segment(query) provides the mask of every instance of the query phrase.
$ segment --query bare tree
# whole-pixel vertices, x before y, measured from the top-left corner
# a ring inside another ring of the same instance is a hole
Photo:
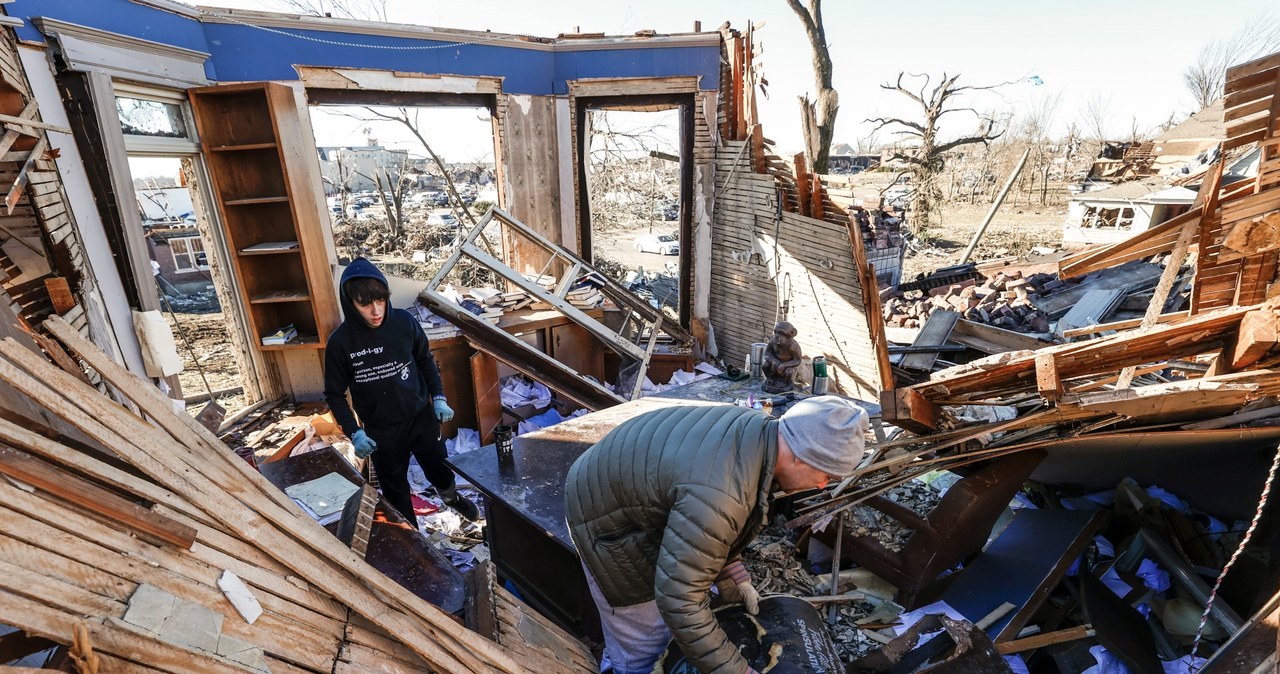
[[[806,156],[813,171],[817,173],[826,173],[838,109],[838,95],[832,84],[832,63],[821,16],[821,0],[808,0],[808,7],[802,6],[800,0],[786,0],[788,4],[801,20],[810,44],[816,91],[816,103],[810,100],[807,95],[799,97]]]
[[[1049,136],[1060,100],[1060,95],[1044,98],[1028,108],[1020,123],[1017,135],[1024,145],[1031,149],[1030,160],[1030,174],[1033,178],[1032,185],[1038,180],[1040,204],[1047,203],[1050,175],[1056,159],[1052,141]]]
[[[669,137],[672,130],[659,124],[624,125],[620,128],[612,122],[610,111],[593,111],[588,116],[587,182],[593,229],[604,231],[625,229],[636,221],[647,222],[652,233],[654,221],[664,203],[675,198],[678,188],[678,156],[673,155]]]
[[[404,233],[404,199],[408,190],[416,181],[410,174],[407,157],[394,171],[386,166],[374,169],[372,177],[362,173],[358,174],[375,182],[379,200],[383,207],[389,226],[389,233],[392,241],[400,241]]]
[[[1250,20],[1236,33],[1225,39],[1213,40],[1202,46],[1196,61],[1183,71],[1183,80],[1188,92],[1199,109],[1205,108],[1224,95],[1226,70],[1231,66],[1280,50],[1280,20],[1268,12],[1263,12]]]
[[[308,15],[328,17],[335,17],[384,22],[388,22],[387,7],[387,0],[271,0],[272,3],[286,10]]]
[[[476,218],[466,203],[461,197],[451,176],[450,170],[421,133],[417,109],[411,113],[409,109],[402,107],[396,108],[394,114],[370,107],[362,107],[368,116],[362,116],[343,111],[334,113],[364,121],[387,121],[404,125],[419,142],[437,167],[445,181],[450,201],[450,207],[460,216],[472,224],[476,224]]]
[[[918,234],[924,232],[931,224],[936,214],[936,206],[942,196],[936,180],[944,167],[946,154],[956,148],[978,143],[987,144],[1003,134],[996,130],[996,120],[988,115],[982,115],[971,107],[956,107],[954,98],[968,91],[989,90],[1009,83],[986,86],[962,86],[958,84],[960,75],[949,76],[944,72],[937,84],[930,89],[931,78],[927,75],[909,75],[912,79],[922,80],[918,92],[903,86],[903,78],[909,76],[901,71],[895,83],[882,83],[881,88],[901,94],[920,105],[921,121],[898,118],[874,118],[866,121],[876,124],[875,130],[891,127],[896,135],[910,141],[911,146],[895,150],[892,158],[906,164],[905,173],[911,176],[915,186],[912,202],[913,213],[911,223],[913,231]],[[969,112],[978,118],[978,127],[971,133],[946,141],[940,141],[940,121],[945,115],[957,112]]]
[[[1090,135],[1090,139],[1100,144],[1108,139],[1108,134],[1111,124],[1111,98],[1100,92],[1096,92],[1089,97],[1081,114],[1081,123],[1084,127],[1084,131]]]

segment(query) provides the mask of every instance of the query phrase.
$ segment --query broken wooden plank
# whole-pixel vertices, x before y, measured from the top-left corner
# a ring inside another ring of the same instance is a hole
[[[1128,365],[1140,365],[1154,361],[1193,356],[1214,351],[1232,336],[1244,314],[1259,307],[1225,308],[1176,323],[1155,326],[1141,331],[1121,333],[1084,342],[1045,347],[1041,351],[1055,353],[1060,378],[1066,379],[1116,371]],[[930,381],[912,386],[930,400],[959,399],[999,390],[1025,390],[1034,380],[1034,353],[1023,352],[997,355],[935,373]]]
[[[1068,338],[1130,329],[1140,327],[1145,319],[1139,318],[1124,320],[1075,328],[1063,331],[1062,336]],[[1157,320],[1157,324],[1174,322],[1190,317],[1190,310],[1162,314]]]
[[[17,450],[0,445],[0,472],[72,503],[124,525],[148,540],[189,549],[196,541],[196,530],[152,512],[69,473],[62,471]]]
[[[74,297],[71,292],[67,279],[63,277],[52,277],[45,279],[45,286],[56,313],[60,315],[64,314],[76,306],[76,302]]]
[[[883,408],[882,418],[886,422],[917,433],[929,433],[937,429],[942,413],[939,407],[911,388],[882,391],[881,404]]]
[[[1037,382],[1037,390],[1041,397],[1049,401],[1055,401],[1059,399],[1064,391],[1063,385],[1058,373],[1053,353],[1045,353],[1037,355],[1034,362]]]
[[[1273,310],[1260,309],[1244,315],[1237,333],[1236,341],[1230,352],[1230,370],[1243,369],[1260,361],[1280,343],[1280,314]]]
[[[941,310],[930,314],[924,325],[920,330],[912,344],[913,347],[922,347],[944,345],[960,317],[957,311]],[[938,355],[937,351],[908,353],[899,364],[903,369],[922,371],[931,371]]]

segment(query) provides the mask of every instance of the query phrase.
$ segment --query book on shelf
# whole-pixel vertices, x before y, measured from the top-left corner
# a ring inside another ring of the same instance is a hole
[[[298,249],[299,245],[298,241],[281,241],[279,242],[270,242],[262,243],[247,247],[241,250],[242,253],[251,253],[274,252]]]
[[[289,324],[272,333],[261,338],[261,344],[265,346],[285,344],[297,337],[298,334],[294,324]]]

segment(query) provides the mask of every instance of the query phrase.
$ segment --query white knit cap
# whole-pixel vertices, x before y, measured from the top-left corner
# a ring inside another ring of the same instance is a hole
[[[832,476],[847,476],[854,471],[865,450],[865,434],[870,426],[867,412],[849,400],[836,396],[818,396],[801,400],[788,409],[781,417],[780,422],[782,436],[794,455],[807,464]]]

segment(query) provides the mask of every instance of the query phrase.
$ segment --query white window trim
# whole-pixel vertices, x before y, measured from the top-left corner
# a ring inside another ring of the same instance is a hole
[[[45,17],[34,17],[32,22],[41,32],[55,40],[59,51],[71,70],[100,72],[111,77],[182,89],[209,84],[203,65],[211,56],[207,53],[173,46]]]
[[[197,236],[192,236],[188,237],[174,237],[167,240],[170,247],[170,253],[174,260],[174,274],[190,274],[209,270],[208,259],[208,252],[205,248],[201,237]],[[193,266],[187,269],[182,269],[177,266],[178,254],[173,247],[174,241],[182,241],[187,250],[183,255],[190,258]],[[191,252],[189,241],[193,239],[201,242],[201,252],[205,253],[206,264],[200,265],[195,259],[195,253]]]
[[[199,154],[199,145],[195,122],[186,97],[184,93],[167,89],[162,89],[130,82],[112,81],[112,88],[115,96],[147,100],[176,105],[181,109],[187,137],[183,138],[172,138],[123,134],[126,150],[133,155],[154,155]],[[115,111],[115,102],[113,98],[111,110]]]

